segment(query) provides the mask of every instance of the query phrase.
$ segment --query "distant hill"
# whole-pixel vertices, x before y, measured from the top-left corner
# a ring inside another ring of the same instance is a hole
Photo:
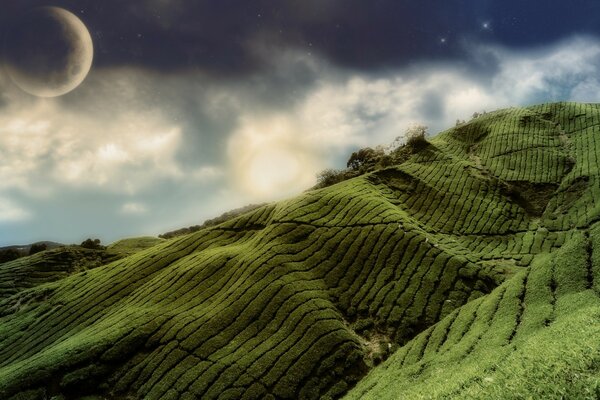
[[[30,276],[43,276],[61,268],[59,263],[39,271],[31,265],[43,265],[47,252],[0,265],[0,287],[11,289],[0,301],[0,399],[86,398],[137,399],[349,399],[556,398],[598,398],[600,394],[600,203],[600,104],[557,103],[495,111],[439,134],[395,164],[282,202],[265,205],[195,232],[139,247],[144,240],[114,244],[121,259],[84,270],[75,269],[37,285],[14,284]],[[125,249],[136,249],[127,258]]]
[[[33,254],[40,251],[54,249],[63,246],[62,244],[48,241],[43,241],[25,245],[14,245],[10,246],[0,247],[0,264]]]
[[[38,245],[45,245],[48,250],[64,246],[63,244],[49,241],[43,241],[24,245],[12,245],[8,246],[0,247],[0,252],[3,251],[13,249],[18,251],[24,256],[28,255],[32,246],[37,244]]]

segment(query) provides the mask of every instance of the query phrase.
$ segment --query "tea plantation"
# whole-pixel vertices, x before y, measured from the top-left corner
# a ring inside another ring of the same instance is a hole
[[[559,103],[496,111],[439,134],[402,163],[284,201],[266,205],[218,225],[163,241],[144,239],[118,243],[111,248],[128,256],[90,269],[64,268],[46,252],[0,265],[0,399],[311,399],[344,397],[353,399],[482,398],[599,398],[600,387],[600,105]]]

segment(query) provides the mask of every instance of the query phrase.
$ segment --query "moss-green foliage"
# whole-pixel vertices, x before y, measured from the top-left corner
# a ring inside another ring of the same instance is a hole
[[[572,242],[551,255],[540,257],[530,268],[519,273],[486,296],[470,303],[418,336],[392,356],[382,367],[375,369],[348,395],[348,399],[440,398],[521,399],[598,398],[600,394],[600,299],[598,295],[599,264],[595,250],[600,244],[600,225],[596,225],[590,232],[591,238],[579,232]],[[594,260],[589,281],[588,276],[592,254]]]
[[[47,251],[18,259],[7,263],[0,264],[0,315],[7,311],[7,304],[11,304],[18,308],[22,306],[24,300],[37,296],[43,292],[47,292],[51,289],[43,287],[44,283],[57,281],[70,275],[107,264],[126,255],[113,251],[109,251],[88,249],[77,246],[70,246]],[[28,288],[41,286],[39,291],[35,290],[29,291],[23,296],[14,296]]]
[[[503,189],[503,195],[519,206],[529,229],[500,237],[480,237],[467,244],[461,252],[465,257],[488,254],[516,260],[516,255],[524,256],[513,265],[528,264],[535,253],[539,255],[528,268],[523,268],[490,293],[468,303],[420,334],[401,348],[379,367],[374,369],[347,395],[348,399],[436,399],[459,398],[490,399],[595,399],[600,397],[600,250],[599,209],[596,202],[600,194],[598,182],[598,147],[595,143],[600,115],[598,105],[560,103],[492,113],[472,123],[444,133],[435,140],[439,147],[458,157],[470,157],[479,173]]]
[[[228,211],[224,213],[217,217],[210,219],[204,221],[202,225],[196,225],[168,232],[164,234],[159,235],[159,238],[166,239],[170,239],[175,237],[193,233],[205,228],[218,225],[227,221],[235,218],[243,214],[254,210],[264,205],[265,204],[250,204],[243,207]]]
[[[138,238],[123,239],[109,245],[107,249],[109,252],[127,255],[131,255],[140,251],[145,250],[161,243],[164,239],[153,237],[136,237]]]
[[[600,229],[593,225],[600,213],[595,201],[600,193],[594,133],[600,111],[596,106],[562,103],[490,113],[439,135],[397,164],[282,202],[264,206],[195,233],[160,242],[126,241],[107,249],[132,255],[109,264],[8,292],[0,304],[0,399],[35,393],[40,396],[101,396],[148,399],[210,399],[339,398],[360,380],[350,398],[502,397],[505,386],[509,397],[596,396],[598,317],[597,290],[600,277]],[[0,288],[11,287],[15,275],[27,276],[26,265],[16,262],[0,265]],[[554,382],[541,389],[536,381]]]

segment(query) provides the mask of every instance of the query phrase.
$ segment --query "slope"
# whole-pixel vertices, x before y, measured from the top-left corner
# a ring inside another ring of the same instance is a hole
[[[186,399],[339,398],[372,368],[398,348],[384,370],[379,366],[354,393],[379,395],[371,377],[385,374],[387,380],[418,374],[397,360],[459,313],[489,300],[537,269],[549,271],[549,261],[587,237],[588,227],[597,220],[598,169],[595,140],[600,111],[596,105],[560,103],[498,111],[439,135],[406,162],[282,202],[267,205],[213,227],[167,241],[107,265],[14,293],[0,303],[0,397],[37,399],[61,395],[73,400],[89,394],[114,398]],[[434,350],[424,365],[434,365],[438,358]],[[414,363],[423,358],[418,349]]]
[[[70,275],[107,264],[125,256],[125,253],[95,249],[88,249],[77,246],[63,246],[27,257],[0,264],[0,302],[24,290],[42,285],[45,283],[57,281]]]
[[[600,224],[596,223],[599,216],[595,201],[598,197],[598,148],[595,143],[599,128],[594,105],[561,104],[529,108],[546,121],[555,124],[559,139],[569,151],[570,172],[547,194],[539,184],[548,184],[547,173],[535,163],[524,171],[537,171],[535,175],[525,175],[526,180],[533,183],[538,192],[520,192],[524,202],[527,196],[539,201],[548,195],[547,206],[536,211],[540,216],[539,229],[554,232],[570,228],[571,236],[557,252],[540,256],[530,267],[520,272],[492,292],[456,310],[437,324],[426,330],[393,355],[386,363],[372,371],[346,398],[353,399],[407,399],[484,398],[489,399],[534,398],[556,399],[567,398],[595,399],[600,397],[600,298]],[[541,156],[519,146],[510,154],[503,145],[500,155],[487,153],[492,146],[484,141],[469,140],[471,153],[485,161],[489,169],[504,178],[516,176],[511,166],[525,161],[514,157],[514,153],[525,152],[534,163]],[[485,132],[495,128],[491,119],[482,121],[474,132]],[[456,130],[440,135],[439,141],[455,142]],[[523,120],[525,125],[533,120]]]
[[[418,336],[392,356],[386,363],[375,369],[348,395],[347,399],[438,399],[461,398],[496,399],[596,399],[600,397],[600,297],[600,259],[598,253],[600,246],[600,225],[596,224],[590,232],[580,230],[569,243],[555,253],[536,260],[530,268],[519,273],[491,293],[464,306]]]

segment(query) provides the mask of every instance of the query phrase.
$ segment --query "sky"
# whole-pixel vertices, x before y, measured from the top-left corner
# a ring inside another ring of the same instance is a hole
[[[18,16],[39,5],[62,7],[77,15],[88,29],[94,44],[93,66],[83,83],[66,95],[50,98],[33,97],[16,86],[5,69],[0,70],[0,246],[46,240],[75,244],[94,236],[106,243],[125,237],[157,234],[198,223],[236,207],[291,197],[313,186],[318,172],[326,168],[343,168],[350,153],[358,148],[390,143],[412,123],[424,123],[432,135],[479,111],[554,101],[599,102],[600,92],[600,2],[593,0],[554,1],[494,0],[405,1],[401,0],[289,0],[285,1],[225,0],[48,1],[4,0],[0,17],[0,31],[9,39]],[[15,51],[16,43],[5,38],[0,59]]]

